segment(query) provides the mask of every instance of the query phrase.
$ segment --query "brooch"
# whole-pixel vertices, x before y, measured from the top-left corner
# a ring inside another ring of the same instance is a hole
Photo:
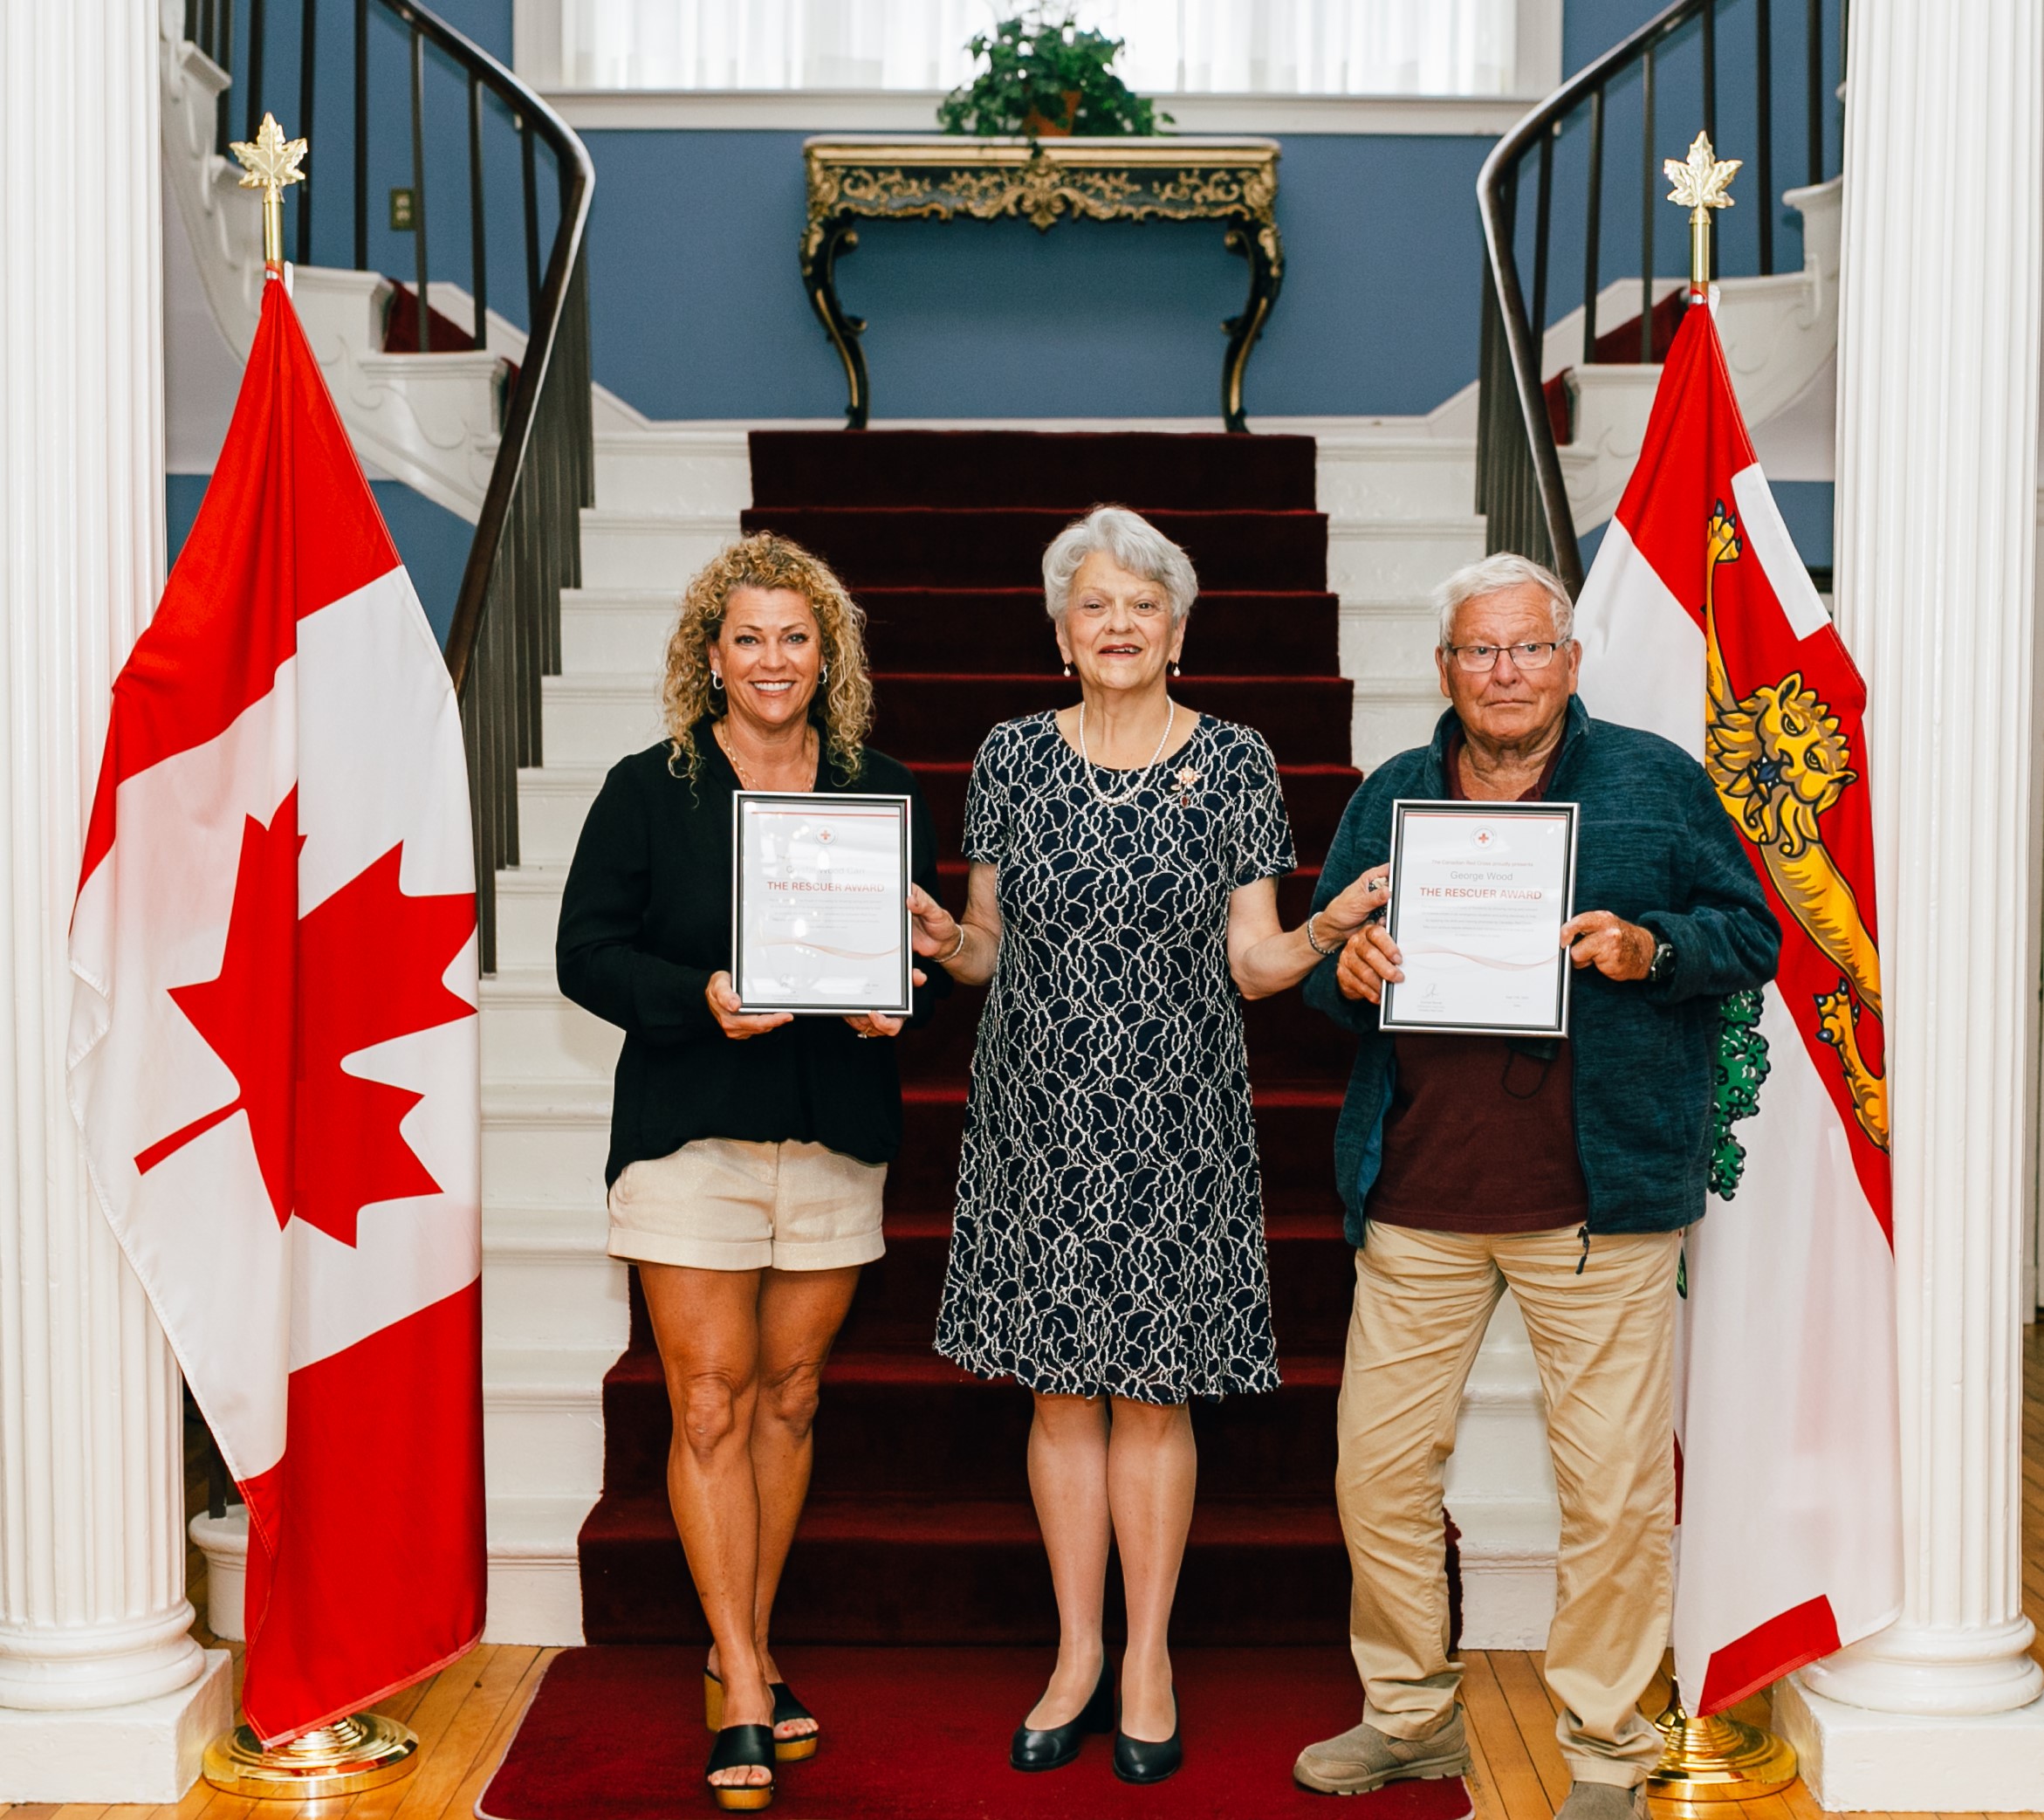
[[[1196,767],[1185,766],[1177,771],[1176,780],[1178,787],[1180,807],[1189,807],[1190,792],[1202,780],[1202,773]]]

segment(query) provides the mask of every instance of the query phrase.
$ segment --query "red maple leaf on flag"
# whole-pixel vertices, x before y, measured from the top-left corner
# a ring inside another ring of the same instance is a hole
[[[360,1209],[377,1202],[437,1193],[440,1188],[401,1134],[401,1121],[423,1095],[347,1071],[346,1061],[373,1046],[473,1015],[476,1008],[445,987],[443,975],[476,927],[471,894],[408,896],[400,888],[401,842],[301,917],[297,915],[298,836],[295,788],[279,806],[267,828],[247,818],[221,970],[213,979],[171,988],[171,997],[237,1080],[237,1097],[146,1149],[134,1160],[143,1174],[234,1113],[245,1112],[258,1165],[281,1228],[295,1215],[344,1244],[355,1244]]]

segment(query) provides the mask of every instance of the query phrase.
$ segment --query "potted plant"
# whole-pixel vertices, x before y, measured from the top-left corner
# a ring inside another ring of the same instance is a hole
[[[986,65],[971,83],[953,91],[938,107],[939,124],[946,133],[986,136],[1023,134],[1032,138],[1079,134],[1093,136],[1153,135],[1172,117],[1156,113],[1153,103],[1133,93],[1111,66],[1125,43],[1094,29],[1080,29],[1070,13],[1048,17],[1040,8],[1024,16],[1001,20],[991,34],[976,34],[970,43],[971,52]]]

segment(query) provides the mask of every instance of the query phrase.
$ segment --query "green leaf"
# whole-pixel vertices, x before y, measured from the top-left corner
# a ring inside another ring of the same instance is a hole
[[[988,136],[1025,132],[1032,114],[1093,136],[1155,135],[1172,117],[1157,113],[1152,102],[1135,95],[1111,67],[1125,44],[1094,29],[1080,29],[1069,11],[1052,16],[1039,5],[1024,15],[1000,20],[991,34],[977,33],[967,45],[975,60],[986,65],[971,82],[950,93],[937,108],[938,125],[946,133]]]
[[[1750,989],[1722,1000],[1712,1110],[1712,1144],[1709,1183],[1711,1192],[1726,1201],[1735,1196],[1742,1178],[1747,1152],[1732,1134],[1732,1125],[1757,1112],[1759,1091],[1771,1068],[1766,1040],[1758,1027],[1764,1004],[1762,992]]]

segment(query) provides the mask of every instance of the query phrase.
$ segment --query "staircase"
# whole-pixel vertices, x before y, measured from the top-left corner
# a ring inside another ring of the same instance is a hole
[[[937,507],[1006,512],[998,533],[925,521],[914,527],[918,585],[887,567],[906,546],[874,478],[837,452],[886,446],[889,434],[762,436],[770,460],[755,477],[750,424],[654,423],[587,379],[594,434],[593,505],[580,512],[580,586],[561,587],[548,676],[529,677],[509,705],[530,757],[493,831],[516,861],[495,871],[497,968],[483,992],[485,1357],[492,1639],[563,1644],[614,1623],[689,1635],[684,1579],[644,1477],[659,1442],[625,1271],[606,1256],[601,1175],[617,1034],[559,998],[551,962],[560,886],[584,815],[608,762],[657,737],[657,663],[682,583],[747,522],[772,522],[840,558],[872,615],[884,748],[916,763],[953,851],[967,761],[991,719],[1069,697],[1054,675],[1033,582],[1042,539],[1098,497],[1195,514],[1230,504],[1224,492],[1183,491],[1183,463],[1065,468],[1058,492]],[[1276,420],[1243,447],[1311,438],[1311,491],[1293,468],[1285,512],[1325,515],[1322,531],[1277,530],[1214,550],[1190,639],[1185,699],[1261,726],[1278,744],[1303,855],[1317,858],[1355,773],[1425,737],[1439,708],[1428,590],[1500,533],[1473,511],[1483,400],[1475,383],[1423,418]],[[939,1500],[972,1587],[1035,1587],[1004,1621],[1038,1635],[1046,1617],[1019,1488],[1020,1400],[997,1389],[949,1381],[926,1354],[974,1006],[963,993],[909,1049],[912,1148],[891,1185],[890,1255],[864,1285],[820,1429],[833,1458],[797,1556],[854,1565],[888,1521],[889,1499]],[[1251,1574],[1275,1631],[1340,1609],[1325,1510],[1335,1308],[1348,1292],[1328,1183],[1327,1095],[1341,1069],[1338,1041],[1290,999],[1250,1008],[1286,1391],[1204,1411],[1200,1597],[1223,1611],[1251,1530],[1300,1562],[1298,1575]],[[364,460],[474,522],[482,516],[526,333],[502,312],[445,278],[428,282],[431,354],[418,354],[407,287],[381,274],[298,263],[293,295]],[[1550,1611],[1555,1525],[1537,1384],[1522,1331],[1507,1301],[1471,1378],[1448,1494],[1461,1530],[1470,1644],[1537,1648]],[[1756,442],[1776,477],[1798,477],[1769,444],[1826,440],[1835,336],[1838,181],[1788,192],[1806,223],[1801,270],[1723,279],[1718,325]],[[1532,361],[1574,528],[1608,517],[1636,451],[1659,367],[1610,356],[1636,339],[1642,303],[1668,299],[1678,278],[1593,283],[1589,303],[1545,324]],[[237,352],[252,335],[261,279],[256,213],[220,156],[229,48],[189,42],[174,3],[163,8],[165,171],[210,311]],[[980,1455],[953,1454],[910,1483],[862,1458],[909,1420],[957,1425],[960,1408],[985,1430]],[[932,1626],[950,1607],[933,1594],[916,1610],[839,1613],[850,1633]],[[941,673],[922,668],[924,628],[968,615],[974,636]],[[653,1575],[667,1604],[620,1612],[614,1588]],[[978,444],[974,472],[1029,439]],[[1131,429],[1099,422],[1028,426],[1041,431]],[[545,632],[554,593],[528,604]],[[1298,586],[1271,591],[1278,563]],[[1146,472],[1178,477],[1146,492]]]
[[[1663,164],[1697,133],[1746,167],[1751,209],[1717,218],[1707,277],[1727,361],[1758,455],[1776,480],[1831,477],[1842,186],[1827,151],[1826,80],[1834,70],[1843,95],[1843,5],[1834,64],[1822,7],[1813,0],[1797,30],[1777,33],[1767,0],[1674,0],[1527,113],[1488,155],[1476,186],[1486,248],[1476,503],[1485,514],[1488,548],[1521,552],[1549,565],[1575,592],[1585,573],[1579,538],[1613,512],[1640,448],[1665,347],[1683,303],[1677,281],[1646,276],[1599,289],[1608,222],[1606,195],[1641,207],[1634,258],[1650,274],[1674,242],[1686,266],[1688,224],[1664,203]],[[1800,86],[1804,187],[1776,191],[1777,93],[1793,94]],[[1554,322],[1548,307],[1557,235],[1581,231],[1583,306]],[[1736,146],[1716,143],[1726,29],[1735,24],[1753,33],[1731,50],[1740,101],[1754,105]],[[1775,271],[1777,197],[1803,216],[1803,270]],[[1623,121],[1619,149],[1608,143],[1607,127]]]
[[[1124,497],[1190,550],[1204,584],[1177,692],[1190,705],[1268,730],[1307,868],[1280,888],[1288,921],[1303,916],[1322,853],[1358,777],[1349,764],[1351,685],[1338,674],[1338,601],[1326,588],[1327,521],[1314,507],[1314,445],[1306,438],[965,432],[756,432],[750,441],[753,499],[741,524],[792,536],[831,560],[868,610],[878,710],[873,744],[912,765],[936,821],[947,897],[962,904],[965,869],[957,855],[971,755],[994,721],[1069,700],[1034,578],[1045,543],[1096,498]],[[888,1182],[888,1256],[870,1269],[827,1376],[811,1502],[782,1598],[785,1634],[814,1642],[1046,1641],[1056,1634],[1048,1581],[1025,1480],[1027,1394],[974,1380],[930,1351],[981,990],[964,990],[902,1047],[907,1110],[903,1157]],[[1346,1568],[1327,1490],[1349,1271],[1327,1166],[1348,1044],[1292,994],[1249,1007],[1280,1343],[1288,1384],[1275,1396],[1200,1408],[1204,1490],[1188,1554],[1181,1630],[1188,1640],[1318,1638],[1343,1606]],[[664,1497],[670,1421],[659,1364],[642,1318],[605,1384],[606,1490],[581,1533],[585,1632],[593,1641],[679,1640],[704,1634]],[[588,738],[607,727],[618,753],[643,726],[641,677],[588,683]]]

